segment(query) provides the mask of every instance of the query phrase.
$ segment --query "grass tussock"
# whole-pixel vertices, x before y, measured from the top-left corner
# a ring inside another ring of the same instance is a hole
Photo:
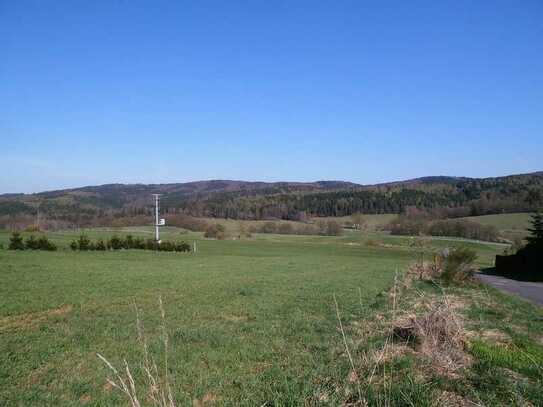
[[[440,371],[456,369],[462,357],[456,354],[463,352],[463,328],[452,307],[440,307],[431,310],[422,318],[414,317],[409,320],[409,326],[403,322],[408,321],[404,313],[400,311],[401,295],[401,288],[404,284],[396,275],[395,281],[388,296],[391,300],[385,316],[380,315],[364,329],[363,324],[355,324],[356,332],[364,336],[354,341],[349,338],[341,317],[339,306],[334,295],[334,302],[343,349],[342,354],[347,358],[350,369],[339,392],[344,394],[343,406],[395,406],[406,405],[429,406],[434,405],[433,387],[432,383],[426,382],[412,367],[418,358],[432,359],[434,364],[439,366]],[[399,340],[395,327],[402,320],[402,328],[409,338]],[[381,333],[385,335],[383,342],[374,343],[375,335]]]
[[[426,310],[423,314],[403,316],[393,323],[392,333],[395,341],[410,344],[414,348],[415,352],[429,359],[434,370],[446,375],[452,375],[460,369],[469,365],[469,358],[465,352],[466,334],[461,318],[444,296],[442,299],[430,301],[426,304]]]
[[[541,340],[543,329],[538,323],[542,318],[541,309],[528,303],[488,289],[474,282],[467,284],[464,278],[455,279],[451,285],[443,277],[447,258],[436,261],[411,265],[401,280],[397,281],[387,294],[379,297],[388,299],[387,309],[365,321],[357,321],[352,332],[360,337],[353,341],[351,352],[355,373],[345,378],[346,398],[345,405],[403,406],[408,405],[424,406],[523,405],[543,405],[543,345]],[[456,267],[459,273],[465,275],[474,257],[461,252],[453,256],[449,267]],[[357,386],[362,389],[358,397]]]

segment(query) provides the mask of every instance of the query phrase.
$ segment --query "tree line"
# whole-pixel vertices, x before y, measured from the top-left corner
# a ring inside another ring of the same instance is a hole
[[[215,191],[203,193],[164,192],[161,209],[165,216],[188,215],[194,217],[208,217],[247,220],[288,220],[303,221],[310,217],[327,217],[348,216],[356,213],[371,214],[403,214],[413,207],[430,212],[441,218],[452,218],[509,212],[531,212],[543,207],[543,173],[483,179],[468,179],[444,177],[436,177],[403,183],[363,187],[359,186],[334,189],[314,190],[307,186],[301,187],[285,186],[268,188]],[[153,213],[153,205],[147,193],[145,186],[135,186],[123,194],[121,186],[93,187],[87,194],[79,195],[64,191],[56,191],[29,197],[30,201],[20,202],[21,196],[0,198],[0,228],[19,229],[36,222],[39,210],[45,228],[65,228],[70,225],[76,225],[80,227],[137,224],[147,224]]]

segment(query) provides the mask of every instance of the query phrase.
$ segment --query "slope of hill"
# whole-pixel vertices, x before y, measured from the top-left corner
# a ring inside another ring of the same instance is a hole
[[[293,182],[255,182],[218,180],[163,184],[110,184],[28,194],[0,194],[0,227],[21,217],[35,217],[39,211],[42,216],[79,224],[89,222],[93,219],[107,217],[145,216],[152,213],[153,202],[151,194],[162,194],[162,208],[165,213],[183,213],[196,216],[242,219],[299,219],[307,215],[318,216],[345,216],[358,212],[371,214],[382,213],[400,213],[411,207],[439,212],[446,217],[474,216],[493,213],[534,211],[543,206],[543,172],[480,179],[460,177],[437,176],[367,186],[341,181]]]

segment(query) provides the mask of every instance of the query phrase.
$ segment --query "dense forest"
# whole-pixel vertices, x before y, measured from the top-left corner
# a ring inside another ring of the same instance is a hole
[[[278,219],[303,220],[309,216],[315,217],[344,216],[356,213],[374,214],[391,213],[405,213],[413,208],[430,212],[441,218],[449,218],[507,212],[533,211],[543,207],[543,172],[483,179],[448,177],[429,177],[406,181],[366,186],[340,181],[324,181],[312,183],[295,183],[285,182],[275,183],[228,181],[204,181],[179,184],[133,185],[113,184],[31,194],[18,194],[0,195],[0,227],[19,227],[26,224],[42,223],[54,228],[75,225],[109,225],[121,219],[130,224],[147,223],[153,207],[152,193],[161,193],[162,212],[167,215],[183,214],[199,217],[208,217],[242,219]]]
[[[442,217],[451,217],[474,216],[494,213],[532,211],[543,206],[543,173],[495,178],[477,179],[434,177],[408,182],[321,192],[299,193],[252,194],[234,192],[216,193],[204,199],[188,199],[168,206],[168,210],[198,216],[241,219],[284,219],[299,220],[306,216],[344,216],[356,213],[372,214],[395,213],[405,213],[407,209],[413,207],[433,212]]]

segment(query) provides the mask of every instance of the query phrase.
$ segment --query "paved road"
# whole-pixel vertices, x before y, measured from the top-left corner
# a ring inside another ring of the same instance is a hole
[[[484,282],[501,290],[506,292],[513,293],[539,304],[543,306],[543,283],[517,281],[498,276],[481,274],[477,274],[477,278]]]

